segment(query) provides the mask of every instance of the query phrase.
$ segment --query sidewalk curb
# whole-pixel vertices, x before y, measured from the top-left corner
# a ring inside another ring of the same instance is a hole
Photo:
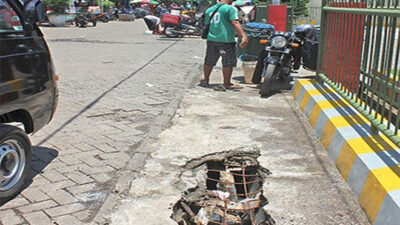
[[[370,132],[370,126],[368,120],[356,110],[332,89],[313,80],[300,79],[296,81],[292,91],[294,98],[312,126],[315,133],[315,137],[320,139],[328,154],[358,199],[361,206],[364,210],[372,223],[378,225],[400,225],[400,220],[397,218],[400,213],[400,149],[384,135],[375,135]]]

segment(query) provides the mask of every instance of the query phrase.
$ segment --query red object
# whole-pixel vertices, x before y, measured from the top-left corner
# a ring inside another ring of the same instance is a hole
[[[168,14],[164,14],[161,19],[161,22],[165,24],[167,24],[178,25],[180,21],[180,16]]]
[[[325,27],[325,31],[326,29],[324,45],[320,47],[324,48],[322,59],[321,72],[327,76],[332,81],[340,83],[349,91],[356,93],[358,92],[358,86],[361,64],[362,43],[363,43],[365,15],[335,12],[329,12],[326,14]],[[336,3],[330,3],[330,6],[348,8],[367,8],[365,3]]]
[[[268,8],[268,24],[274,25],[276,31],[280,31],[284,32],[286,31],[287,17],[287,6],[285,5],[269,5]]]

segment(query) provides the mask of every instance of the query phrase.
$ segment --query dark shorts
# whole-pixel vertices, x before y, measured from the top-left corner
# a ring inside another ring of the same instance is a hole
[[[210,66],[215,66],[220,56],[222,57],[222,63],[223,67],[236,67],[237,62],[236,49],[236,43],[226,43],[207,41],[207,47],[205,60],[204,64]]]

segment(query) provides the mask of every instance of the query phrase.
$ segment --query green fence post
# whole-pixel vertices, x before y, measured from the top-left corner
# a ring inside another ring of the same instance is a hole
[[[316,73],[317,81],[321,83],[323,83],[323,80],[319,78],[321,77],[319,75],[321,71],[322,57],[322,50],[324,46],[325,32],[325,18],[324,7],[326,6],[327,2],[327,0],[322,0],[321,7],[321,14],[320,29],[319,44],[318,48],[317,67]]]

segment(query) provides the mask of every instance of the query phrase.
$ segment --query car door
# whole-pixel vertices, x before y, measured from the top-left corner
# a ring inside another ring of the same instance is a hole
[[[49,52],[46,44],[40,32],[32,24],[28,31],[26,25],[24,27],[24,19],[22,15],[22,5],[18,2],[14,0],[0,0],[0,115],[12,111],[22,109],[29,112],[32,118],[38,119],[40,124],[49,122],[40,121],[45,119],[46,110],[51,111],[50,99],[54,92],[54,88],[50,80],[52,76],[52,71]]]

